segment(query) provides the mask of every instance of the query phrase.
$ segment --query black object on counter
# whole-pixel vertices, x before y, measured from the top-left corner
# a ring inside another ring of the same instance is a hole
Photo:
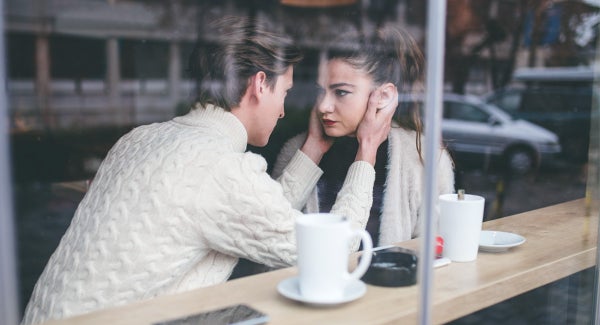
[[[393,247],[373,252],[370,266],[362,278],[364,282],[372,285],[388,287],[397,287],[414,285],[416,283],[418,258],[415,252],[411,250],[399,247]]]

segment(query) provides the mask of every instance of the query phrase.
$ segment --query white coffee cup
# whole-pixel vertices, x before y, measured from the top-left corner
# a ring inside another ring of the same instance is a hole
[[[463,200],[459,200],[457,194],[445,194],[439,196],[440,213],[439,222],[439,234],[444,239],[443,256],[455,262],[467,262],[475,260],[477,257],[480,235],[482,226],[484,206],[485,199],[481,196],[465,194]]]
[[[298,258],[299,284],[300,293],[305,299],[323,302],[334,302],[344,298],[345,288],[353,282],[358,280],[366,271],[370,263],[372,252],[372,241],[368,232],[362,229],[352,229],[349,221],[345,217],[327,213],[304,214],[296,219],[296,234]],[[360,235],[363,245],[363,252],[359,264],[351,274],[348,270],[348,265],[351,241]]]

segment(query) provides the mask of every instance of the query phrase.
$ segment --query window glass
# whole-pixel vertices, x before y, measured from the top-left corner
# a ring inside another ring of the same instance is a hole
[[[521,105],[521,100],[522,94],[518,91],[508,91],[501,93],[495,98],[490,102],[500,107],[510,113],[515,113]]]
[[[105,57],[105,45],[102,40],[60,35],[56,35],[51,37],[49,41],[50,45],[50,49],[49,58],[61,58],[58,60],[51,60],[50,69],[53,79],[71,80],[80,81],[84,79],[100,79],[104,76],[106,58]]]
[[[22,79],[32,79],[34,75],[34,65],[31,63],[34,62],[34,45],[35,39],[33,34],[11,33],[6,36],[7,60],[12,63],[8,67],[8,74],[10,78],[15,80]]]
[[[444,107],[444,118],[455,120],[459,120],[471,122],[487,122],[489,119],[489,114],[476,107],[471,105],[452,102],[445,102]]]
[[[156,64],[156,62],[168,62],[168,42],[140,40],[121,40],[119,49],[121,69],[121,77],[125,79],[166,79],[168,65],[164,64]]]
[[[5,184],[13,196],[17,257],[19,315],[23,314],[36,282],[72,220],[110,149],[126,134],[139,126],[166,121],[188,113],[194,104],[198,79],[187,66],[196,41],[202,42],[209,53],[214,49],[215,35],[210,34],[213,19],[231,14],[268,20],[272,28],[289,35],[303,52],[304,59],[295,66],[293,84],[285,100],[285,116],[277,123],[266,147],[247,146],[247,150],[263,157],[271,174],[285,142],[307,130],[310,113],[318,99],[319,63],[332,46],[331,39],[352,29],[369,36],[386,25],[400,28],[413,38],[427,61],[431,56],[426,47],[430,35],[427,24],[427,0],[387,0],[325,1],[290,1],[276,0],[254,1],[235,0],[207,1],[75,0],[6,0],[4,21],[7,103],[6,113],[10,151],[7,158],[13,182]],[[597,43],[600,12],[598,1],[447,1],[443,72],[443,106],[440,145],[452,159],[453,191],[460,189],[485,197],[484,223],[585,198],[587,212],[598,217],[591,202],[598,203],[598,127],[600,115],[598,87],[591,67],[598,62]],[[448,320],[448,324],[500,324],[587,323],[593,317],[596,263],[500,302]],[[383,216],[387,179],[392,159],[390,139],[379,153],[374,190],[375,202],[367,228],[378,230],[379,215]],[[395,121],[408,121],[412,106],[422,115],[430,109],[424,99],[429,90],[423,81],[409,91],[402,88]],[[242,258],[230,279],[266,272],[273,269]],[[340,188],[336,161],[328,160],[333,180],[320,188]],[[356,137],[346,136],[336,143],[355,143]],[[419,167],[425,157],[416,156],[413,163]],[[354,158],[344,147],[335,152]],[[344,51],[364,44],[345,44]],[[401,180],[416,178],[416,171]],[[407,141],[419,151],[417,141]],[[336,193],[326,198],[333,203]],[[418,210],[408,199],[406,205]],[[405,123],[395,129],[408,129]]]

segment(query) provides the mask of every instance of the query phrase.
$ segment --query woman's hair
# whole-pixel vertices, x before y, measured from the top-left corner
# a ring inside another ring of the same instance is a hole
[[[249,78],[262,70],[267,76],[267,83],[273,90],[276,83],[277,77],[285,73],[289,67],[299,62],[302,58],[301,53],[290,38],[268,30],[266,23],[244,17],[226,17],[216,21],[211,24],[214,30],[204,32],[202,36],[207,38],[198,41],[189,58],[188,70],[196,81],[196,99],[201,105],[213,104],[223,108],[228,111],[239,104],[248,86]]]
[[[378,86],[389,82],[396,86],[401,97],[411,96],[423,91],[423,76],[424,56],[415,40],[404,30],[392,27],[384,27],[376,30],[374,34],[370,36],[353,33],[349,33],[338,38],[328,50],[326,56],[326,60],[339,59],[349,64],[355,68],[363,71],[373,78],[374,83]],[[399,104],[394,117],[402,128],[417,131],[416,148],[422,160],[421,145],[421,134],[423,129],[418,104],[414,101],[407,101]]]

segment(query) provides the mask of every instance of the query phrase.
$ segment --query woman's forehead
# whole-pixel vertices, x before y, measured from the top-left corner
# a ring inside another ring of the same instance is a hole
[[[358,83],[370,83],[373,79],[364,70],[356,68],[350,64],[340,59],[331,59],[333,60],[323,61],[319,69],[319,79],[328,83],[343,82],[355,84]]]

